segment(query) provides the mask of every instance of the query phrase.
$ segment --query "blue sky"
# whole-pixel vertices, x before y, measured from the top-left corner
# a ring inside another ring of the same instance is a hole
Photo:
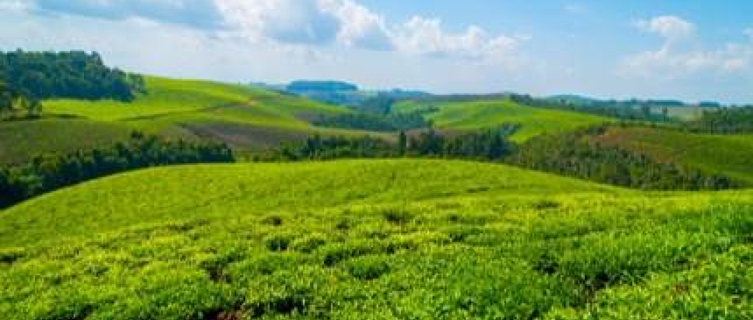
[[[402,87],[444,93],[514,91],[539,95],[573,93],[605,98],[676,98],[690,101],[713,100],[736,103],[753,103],[753,9],[753,1],[686,1],[487,0],[0,0],[0,50],[63,50],[80,49],[100,52],[108,63],[132,71],[171,76],[245,82],[250,81],[284,82],[295,79],[342,79],[373,88]]]

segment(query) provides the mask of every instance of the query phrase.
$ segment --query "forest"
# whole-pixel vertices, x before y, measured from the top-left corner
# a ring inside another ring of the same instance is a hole
[[[117,143],[111,146],[80,151],[65,155],[44,155],[36,157],[29,164],[7,168],[0,168],[0,207],[8,206],[47,192],[88,180],[124,171],[155,166],[196,163],[215,163],[234,162],[234,154],[226,145],[210,142],[195,143],[181,140],[173,141],[134,132],[127,143]]]
[[[81,51],[59,52],[27,52],[19,50],[8,52],[0,53],[0,78],[5,84],[5,91],[24,96],[33,101],[54,98],[84,99],[88,100],[109,99],[124,101],[130,101],[134,99],[135,95],[145,90],[144,81],[140,75],[127,73],[118,69],[106,66],[98,53],[88,53]],[[0,107],[7,106],[7,99],[3,98],[0,102]]]
[[[355,129],[384,132],[390,132],[423,128],[427,128],[431,126],[431,122],[425,119],[422,113],[415,112],[411,113],[396,113],[384,114],[364,112],[351,113],[321,117],[312,123],[319,126],[348,129]]]

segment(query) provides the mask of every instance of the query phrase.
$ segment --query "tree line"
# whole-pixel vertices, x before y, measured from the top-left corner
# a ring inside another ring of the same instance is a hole
[[[312,123],[318,126],[349,129],[367,130],[371,131],[386,132],[424,128],[431,127],[431,122],[425,119],[422,113],[398,113],[382,114],[374,113],[358,112],[329,116],[323,116]]]
[[[261,156],[256,160],[273,161],[326,160],[342,158],[375,158],[412,157],[453,158],[488,160],[500,160],[513,151],[513,144],[506,138],[517,130],[517,125],[506,125],[497,128],[465,133],[444,134],[431,129],[409,134],[404,131],[400,132],[395,142],[376,137],[366,136],[355,137],[335,136],[324,137],[317,135],[310,137],[303,141],[285,143],[265,156]]]
[[[234,155],[230,148],[224,144],[209,142],[189,142],[181,140],[173,141],[139,133],[133,133],[128,141],[110,146],[81,151],[65,155],[45,155],[36,157],[26,165],[0,169],[0,206],[8,206],[41,194],[84,181],[116,173],[134,169],[173,164],[234,162]]]
[[[707,174],[695,169],[686,168],[676,164],[657,161],[645,155],[610,146],[606,146],[588,139],[588,135],[604,134],[605,127],[597,127],[578,132],[534,137],[518,147],[515,153],[505,161],[511,164],[530,169],[554,173],[615,185],[648,190],[722,190],[736,187],[736,183],[726,176],[717,174]]]
[[[707,173],[673,163],[661,162],[643,154],[590,141],[587,136],[602,134],[606,127],[595,127],[575,132],[537,136],[518,146],[507,139],[518,127],[511,124],[500,128],[464,133],[443,133],[431,129],[409,134],[401,131],[396,142],[390,142],[376,137],[329,137],[313,136],[301,142],[285,144],[271,153],[256,160],[274,161],[328,160],[342,158],[362,158],[423,157],[460,159],[501,162],[525,168],[579,178],[601,183],[647,190],[718,190],[738,187],[736,182],[724,175]]]
[[[672,120],[669,114],[669,107],[680,107],[685,106],[682,102],[676,101],[670,101],[650,100],[646,101],[636,100],[619,101],[613,100],[602,101],[598,100],[590,100],[587,102],[575,102],[564,99],[548,98],[536,98],[529,95],[511,94],[510,99],[516,103],[530,107],[579,112],[584,113],[630,121],[667,122]],[[660,112],[654,112],[653,108],[660,108]]]
[[[744,107],[722,108],[711,111],[704,111],[699,118],[686,123],[684,127],[691,132],[717,134],[746,134],[753,133],[753,106],[748,106]]]

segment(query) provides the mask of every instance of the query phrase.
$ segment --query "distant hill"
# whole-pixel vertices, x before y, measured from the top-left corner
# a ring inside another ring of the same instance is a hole
[[[508,99],[488,100],[433,101],[429,100],[410,100],[397,103],[394,107],[395,112],[412,112],[421,111],[426,112],[426,117],[432,121],[436,127],[443,129],[470,130],[485,128],[491,128],[505,124],[521,124],[520,130],[511,137],[517,141],[522,141],[538,134],[572,130],[578,128],[613,121],[607,118],[573,112],[536,108],[520,105]]]
[[[350,112],[347,108],[329,105],[290,95],[244,86],[205,81],[183,80],[154,77],[145,77],[146,93],[138,94],[133,101],[57,99],[43,101],[44,111],[42,120],[30,121],[0,121],[0,141],[14,141],[0,145],[0,164],[22,162],[37,154],[51,152],[60,153],[121,141],[133,130],[170,137],[189,139],[211,139],[226,142],[238,150],[251,151],[279,145],[280,141],[295,141],[316,133],[327,134],[349,134],[353,131],[316,128],[310,121],[324,115],[332,115]]]

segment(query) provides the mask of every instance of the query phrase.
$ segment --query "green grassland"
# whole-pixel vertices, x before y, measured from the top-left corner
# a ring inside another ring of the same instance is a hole
[[[265,147],[276,146],[282,141],[301,139],[315,133],[326,135],[345,134],[372,134],[365,132],[337,130],[313,127],[308,121],[319,116],[350,112],[344,108],[327,105],[300,98],[245,86],[219,83],[207,81],[181,80],[153,77],[146,77],[147,93],[139,95],[133,102],[70,100],[49,100],[44,102],[44,120],[1,122],[0,127],[0,141],[14,141],[0,146],[0,162],[5,163],[23,162],[40,153],[59,152],[69,152],[92,147],[104,142],[120,141],[134,130],[171,137],[188,139],[205,138],[224,141],[240,151],[254,150]]]
[[[101,179],[39,197],[0,213],[0,312],[8,319],[559,319],[749,319],[753,314],[753,252],[750,235],[753,230],[753,193],[746,191],[715,193],[646,193],[615,188],[498,165],[455,161],[409,160],[377,160],[316,163],[205,165],[151,169]]]
[[[102,146],[108,146],[116,142],[127,140],[132,129],[125,125],[99,122],[82,119],[65,119],[47,118],[33,121],[10,121],[0,122],[0,164],[7,165],[23,164],[41,153],[70,153],[82,149],[87,149]]]
[[[622,128],[614,126],[609,128],[605,134],[591,139],[610,145],[614,145],[652,156],[658,160],[676,163],[714,173],[721,173],[753,186],[753,135],[718,135],[696,134],[665,128],[633,127]]]
[[[610,122],[609,119],[592,115],[556,110],[534,108],[520,105],[510,100],[480,100],[476,101],[456,102],[437,102],[407,101],[399,103],[394,107],[397,112],[405,112],[426,110],[432,107],[439,109],[435,112],[429,113],[426,117],[434,122],[435,126],[442,129],[449,129],[466,130],[488,128],[510,123],[521,124],[521,129],[511,139],[518,141],[523,141],[533,136],[545,133],[550,133],[573,130],[582,127]]]

